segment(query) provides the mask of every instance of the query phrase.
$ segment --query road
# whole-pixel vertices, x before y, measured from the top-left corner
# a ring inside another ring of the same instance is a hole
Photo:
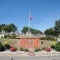
[[[60,56],[50,56],[52,57],[46,56],[47,57],[43,56],[45,57],[37,56],[39,57],[33,56],[29,56],[25,57],[21,56],[20,57],[16,56],[0,56],[0,60],[56,60],[60,60]],[[12,59],[12,58],[13,58],[14,59]]]

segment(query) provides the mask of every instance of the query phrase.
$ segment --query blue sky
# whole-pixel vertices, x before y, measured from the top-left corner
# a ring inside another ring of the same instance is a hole
[[[47,30],[45,29],[50,28],[54,26],[54,24],[55,20],[59,20],[60,18],[60,0],[0,0],[0,24],[8,24],[13,23],[17,26],[19,31],[21,31],[21,30],[24,26],[28,26],[28,22],[29,20],[28,21],[29,15],[29,10],[31,10],[32,19],[31,22],[31,27],[42,31]]]

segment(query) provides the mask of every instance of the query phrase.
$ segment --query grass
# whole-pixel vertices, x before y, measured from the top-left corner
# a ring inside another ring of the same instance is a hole
[[[51,43],[54,42],[56,43],[58,41],[53,41],[41,40],[42,43],[43,41],[44,46],[51,46]]]
[[[0,40],[2,43],[2,44],[7,41],[8,41],[10,45],[15,44],[17,43],[17,39],[10,39],[0,38]]]
[[[0,38],[0,41],[3,43],[7,41],[8,41],[10,45],[17,44],[17,39],[10,39]],[[43,41],[44,46],[50,46],[52,42],[56,42],[58,41],[53,41],[41,40],[42,43]]]

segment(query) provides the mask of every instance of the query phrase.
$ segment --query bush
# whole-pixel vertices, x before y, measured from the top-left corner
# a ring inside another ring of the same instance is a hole
[[[29,52],[29,50],[27,49],[23,50],[26,52]]]
[[[12,37],[8,34],[9,35],[5,35],[4,38],[10,38]]]
[[[8,38],[15,39],[17,37],[16,34],[8,35],[10,34],[6,35],[5,34],[4,38]]]
[[[45,47],[42,47],[42,50],[45,50]]]
[[[22,48],[20,48],[20,51],[24,51],[24,49]]]
[[[54,42],[51,43],[51,48],[55,49],[55,47],[56,43]]]
[[[5,45],[6,49],[10,49],[11,46],[9,45]]]
[[[9,42],[6,41],[5,43],[4,41],[4,45],[9,45]]]
[[[36,48],[35,51],[36,52],[41,51],[41,49],[40,48]]]
[[[51,48],[49,47],[45,47],[45,51],[50,52],[51,50]]]
[[[12,39],[16,39],[17,35],[16,37],[16,34],[13,33],[11,36]]]
[[[11,46],[10,51],[16,51],[17,49],[13,47],[12,48]]]
[[[0,51],[4,51],[5,49],[5,48],[0,41]]]
[[[60,52],[60,41],[58,42],[57,43],[55,47],[55,50]]]
[[[7,42],[4,42],[4,45],[6,49],[10,49],[11,45],[10,47],[9,42],[5,41]]]
[[[41,40],[46,40],[46,37],[42,37]]]
[[[0,38],[5,38],[3,36]]]
[[[43,37],[40,39],[45,40],[56,41],[57,41],[57,39],[53,37]]]

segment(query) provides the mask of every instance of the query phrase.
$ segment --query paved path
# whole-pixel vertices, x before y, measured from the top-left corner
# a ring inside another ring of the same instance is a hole
[[[32,56],[24,57],[12,56],[13,57],[9,56],[11,57],[7,56],[9,57],[4,56],[0,56],[0,60],[56,60],[60,60],[60,56],[49,56],[51,57],[47,56],[41,57]],[[13,58],[14,59],[12,59],[12,58]]]

